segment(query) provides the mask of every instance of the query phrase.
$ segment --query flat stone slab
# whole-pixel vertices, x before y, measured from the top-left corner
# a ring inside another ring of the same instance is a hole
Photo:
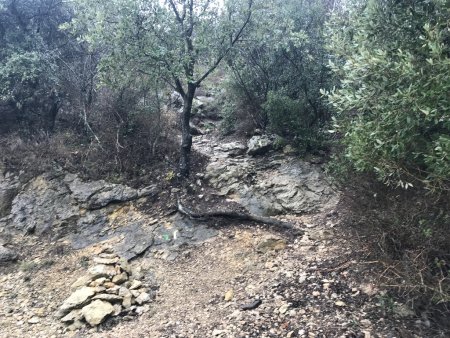
[[[70,295],[59,308],[59,315],[62,316],[69,312],[69,311],[73,309],[78,308],[84,305],[88,302],[90,298],[96,294],[97,290],[96,288],[88,287],[82,287]]]
[[[114,307],[108,302],[100,300],[94,300],[92,303],[84,307],[81,312],[86,320],[91,326],[95,326],[101,323],[110,315],[115,312]]]

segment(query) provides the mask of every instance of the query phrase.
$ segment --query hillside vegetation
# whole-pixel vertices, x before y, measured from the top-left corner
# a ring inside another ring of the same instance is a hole
[[[419,315],[429,313],[437,322],[450,314],[450,2],[446,0],[275,0],[271,1],[257,0],[75,0],[70,2],[49,0],[0,0],[0,174],[14,173],[30,179],[55,170],[78,174],[84,179],[100,179],[135,186],[163,180],[165,185],[183,189],[189,195],[195,175],[205,163],[204,155],[192,149],[193,136],[215,132],[219,143],[230,138],[239,140],[257,135],[268,135],[275,147],[300,159],[326,163],[326,171],[341,193],[339,210],[350,232],[362,239],[369,249],[368,259],[380,265],[380,281],[388,290],[387,298],[404,300]],[[213,102],[210,116],[204,102]],[[242,179],[252,181],[251,175]]]

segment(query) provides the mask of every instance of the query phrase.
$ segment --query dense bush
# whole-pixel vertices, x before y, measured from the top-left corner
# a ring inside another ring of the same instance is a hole
[[[58,30],[58,25],[69,19],[69,14],[64,5],[47,0],[31,1],[23,0],[19,1],[3,0],[0,3],[0,43],[2,47],[0,51],[0,113],[7,123],[2,124],[3,131],[32,127],[36,130],[53,130],[56,116],[61,106],[61,84],[58,77],[62,59],[59,60],[58,47],[67,44],[66,36]]]
[[[72,4],[47,0],[0,0],[0,119],[0,143],[5,145],[0,154],[0,160],[12,169],[22,169],[40,172],[58,167],[81,172],[92,178],[139,175],[142,166],[150,166],[162,154],[172,153],[172,140],[168,140],[171,129],[163,126],[161,96],[162,87],[147,76],[130,75],[119,85],[112,83],[116,74],[105,72],[100,87],[99,64],[103,57],[102,52],[79,39],[86,31],[86,27],[80,26],[76,32],[65,29],[67,22],[74,18]]]
[[[155,179],[159,168],[167,167],[167,159],[175,158],[177,154],[175,131],[168,123],[158,108],[155,95],[147,93],[145,102],[141,100],[142,93],[131,88],[115,91],[106,88],[99,90],[91,108],[89,123],[92,132],[87,132],[85,124],[79,116],[69,111],[62,111],[59,117],[57,127],[53,133],[37,132],[30,134],[21,132],[13,133],[0,137],[0,163],[9,171],[17,172],[23,171],[32,177],[48,171],[61,170],[78,173],[88,179],[103,179],[137,184]]]
[[[355,232],[364,245],[370,266],[377,267],[380,273],[378,281],[390,295],[400,299],[420,314],[432,320],[432,327],[437,331],[444,329],[450,330],[448,315],[450,308],[450,239],[448,225],[450,221],[450,199],[446,196],[428,196],[418,189],[407,189],[390,187],[377,180],[374,174],[353,172],[351,177],[341,186],[342,196],[339,207],[345,227],[343,231]]]
[[[328,99],[337,113],[335,128],[342,136],[346,156],[358,171],[374,171],[383,182],[401,186],[405,188],[421,183],[431,189],[448,190],[450,174],[450,34],[448,27],[450,16],[450,4],[444,1],[412,1],[404,2],[385,0],[381,1],[360,1],[361,5],[337,14],[331,23],[329,33],[330,49],[333,55],[330,65],[333,71],[341,79],[339,87],[327,93]]]
[[[326,55],[324,48],[323,28],[331,6],[330,1],[275,1],[266,4],[253,23],[252,35],[229,64],[232,72],[230,98],[236,105],[237,114],[247,113],[247,120],[253,123],[253,127],[262,128],[282,135],[288,139],[296,140],[296,144],[304,150],[317,149],[321,144],[317,142],[320,129],[329,119],[329,114],[320,97],[319,88],[328,88],[331,82],[325,65]]]
[[[286,138],[290,139],[290,142],[299,150],[305,152],[314,152],[326,146],[326,138],[319,124],[315,122],[316,117],[312,111],[305,110],[306,103],[299,99],[294,99],[279,92],[269,92],[267,98],[262,107],[267,115],[268,121],[268,127],[269,131]]]
[[[346,223],[366,238],[371,258],[383,264],[382,281],[422,314],[437,310],[443,314],[430,314],[435,319],[448,316],[450,297],[450,281],[449,276],[450,258],[449,215],[450,143],[450,33],[447,26],[450,21],[450,6],[448,1],[433,0],[429,1],[362,0],[353,1],[334,14],[327,31],[330,54],[330,67],[340,82],[333,90],[323,92],[334,110],[334,127],[331,131],[338,142],[336,159],[331,166],[335,175],[341,174]]]

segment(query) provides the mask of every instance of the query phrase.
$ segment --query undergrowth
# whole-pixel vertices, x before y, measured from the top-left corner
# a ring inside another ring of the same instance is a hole
[[[369,248],[370,260],[378,262],[380,268],[379,281],[391,294],[405,302],[420,316],[429,318],[440,331],[450,332],[450,324],[448,320],[450,313],[450,227],[450,197],[448,192],[432,193],[418,187],[407,189],[389,187],[377,180],[375,175],[356,173],[334,162],[334,171],[343,192],[340,208],[343,212],[344,223],[358,233],[358,237],[363,238]]]
[[[145,135],[138,135],[128,138],[117,147],[115,140],[107,139],[108,135],[100,135],[101,143],[95,141],[85,133],[79,133],[68,130],[49,135],[45,133],[28,137],[20,134],[8,135],[0,138],[0,155],[1,171],[8,172],[21,173],[31,178],[48,171],[59,170],[80,174],[83,178],[92,180],[103,179],[117,183],[126,182],[137,185],[147,182],[160,170],[156,168],[172,165],[165,160],[169,157],[176,158],[177,149],[175,143],[170,139],[161,138],[157,150],[152,149],[152,145],[145,139]]]

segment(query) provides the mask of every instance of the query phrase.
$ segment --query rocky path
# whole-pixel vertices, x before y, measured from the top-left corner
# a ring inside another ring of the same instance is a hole
[[[373,283],[370,262],[361,261],[364,249],[340,222],[338,195],[327,182],[320,165],[301,161],[292,156],[276,151],[257,157],[248,154],[247,145],[236,141],[225,142],[208,135],[195,138],[194,148],[211,158],[206,171],[198,175],[202,188],[207,182],[217,195],[244,206],[254,213],[279,217],[307,230],[303,237],[291,238],[263,227],[236,222],[217,228],[214,220],[194,222],[177,215],[159,214],[143,206],[158,202],[158,192],[149,187],[139,190],[103,182],[84,182],[73,176],[64,175],[39,178],[21,187],[12,204],[12,212],[0,221],[3,248],[19,254],[19,262],[0,265],[0,337],[223,337],[419,337],[432,336],[427,319],[416,319],[406,306],[396,303]],[[73,283],[90,277],[78,287],[91,294],[74,306],[68,299],[74,295]],[[101,318],[86,313],[85,307],[92,306],[97,299],[112,305],[97,303],[105,315]],[[81,314],[76,321],[60,322],[62,307],[65,315],[71,310]],[[109,267],[106,275],[92,277],[92,268],[99,265]],[[58,235],[48,238],[38,234],[56,226]],[[127,306],[124,294],[131,294]],[[114,259],[111,265],[101,258]]]

